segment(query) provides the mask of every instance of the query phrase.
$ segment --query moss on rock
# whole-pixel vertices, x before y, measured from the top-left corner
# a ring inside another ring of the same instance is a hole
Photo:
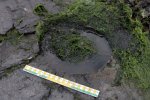
[[[44,15],[48,14],[48,10],[42,5],[44,4],[37,4],[34,9],[33,11],[34,13],[35,14],[39,16],[46,16]]]
[[[118,5],[120,9],[120,14],[125,16],[122,16],[121,24],[123,28],[128,30],[128,31],[132,36],[132,42],[130,48],[126,49],[128,50],[117,49],[115,52],[116,56],[120,59],[120,62],[122,66],[123,77],[125,77],[122,79],[127,79],[134,80],[135,83],[140,87],[145,89],[150,87],[150,66],[150,40],[149,40],[147,35],[148,33],[143,31],[143,26],[139,19],[132,16],[133,15],[132,10],[128,4],[123,3],[119,3]],[[132,47],[134,47],[134,50],[132,50]]]
[[[0,35],[0,43],[5,40],[6,36],[4,35]]]

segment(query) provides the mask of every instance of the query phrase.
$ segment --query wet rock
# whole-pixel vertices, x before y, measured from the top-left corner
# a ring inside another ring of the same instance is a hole
[[[103,38],[89,32],[78,30],[81,34],[81,36],[83,36],[90,40],[93,44],[96,49],[96,53],[94,54],[90,57],[81,61],[77,62],[73,63],[75,62],[64,61],[59,58],[56,54],[52,52],[50,44],[51,38],[49,38],[50,36],[50,34],[45,34],[45,37],[41,44],[41,48],[42,48],[43,55],[37,58],[35,62],[39,63],[37,64],[44,63],[40,61],[45,61],[43,62],[47,63],[48,67],[54,70],[59,73],[77,74],[82,74],[93,73],[97,72],[97,70],[104,67],[111,58],[112,53],[108,43],[105,38]],[[69,30],[64,30],[67,31]]]
[[[43,100],[42,98],[49,95],[50,88],[47,88],[47,86],[44,86],[42,83],[43,80],[35,76],[33,76],[25,72],[24,73],[22,69],[21,69],[14,71],[14,72],[6,77],[2,77],[4,78],[0,80],[0,100]]]
[[[36,56],[36,55],[39,51],[39,48],[37,40],[35,35],[27,35],[29,36],[25,36],[20,39],[17,43],[18,44],[12,44],[9,40],[5,41],[4,40],[0,46],[0,63],[1,61],[0,67],[0,71],[4,70],[5,69],[10,68],[10,67],[15,65],[20,64],[24,61],[22,60],[27,60],[32,58]]]
[[[0,3],[0,21],[1,25],[0,30],[0,34],[6,34],[6,33],[13,25],[22,33],[32,33],[36,30],[34,30],[34,26],[36,25],[37,21],[39,18],[35,15],[33,13],[33,8],[34,8],[36,4],[40,3],[44,5],[51,13],[55,13],[59,12],[59,7],[54,4],[56,3],[54,3],[50,0],[1,0]]]

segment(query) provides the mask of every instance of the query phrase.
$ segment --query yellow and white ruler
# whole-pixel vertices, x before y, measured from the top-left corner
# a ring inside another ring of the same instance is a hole
[[[56,83],[61,85],[72,89],[86,94],[96,97],[98,97],[100,91],[94,89],[80,84],[76,83],[72,81],[70,81],[61,77],[57,76],[53,74],[51,74],[47,72],[41,70],[28,65],[26,65],[23,70],[27,72],[35,75],[48,80]]]

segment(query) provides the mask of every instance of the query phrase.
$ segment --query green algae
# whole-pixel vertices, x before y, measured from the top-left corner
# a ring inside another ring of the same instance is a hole
[[[71,32],[67,34],[63,32],[56,32],[58,33],[53,33],[51,39],[52,37],[52,47],[54,50],[54,51],[59,58],[66,61],[73,62],[77,62],[81,61],[85,59],[91,55],[96,51],[94,47],[93,46],[92,42],[85,37],[84,36],[80,36],[80,34],[78,33],[73,33]]]

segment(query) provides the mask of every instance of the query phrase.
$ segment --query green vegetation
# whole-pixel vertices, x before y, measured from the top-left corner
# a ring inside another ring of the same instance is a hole
[[[0,35],[0,43],[5,40],[6,36],[4,35]]]
[[[76,2],[70,5],[67,10],[58,14],[44,16],[46,17],[43,20],[44,25],[47,29],[47,31],[52,27],[59,25],[59,23],[72,24],[80,25],[84,27],[90,26],[101,33],[106,34],[104,35],[108,38],[108,42],[112,42],[114,41],[109,41],[111,37],[111,40],[116,39],[113,37],[116,33],[114,31],[121,27],[123,29],[128,31],[128,32],[132,37],[132,43],[130,43],[130,45],[128,49],[123,49],[119,47],[114,47],[113,45],[111,46],[114,51],[115,49],[114,53],[120,62],[120,63],[122,67],[122,76],[123,80],[129,79],[130,80],[134,80],[134,81],[139,87],[144,88],[150,88],[150,41],[148,38],[148,32],[144,32],[143,30],[143,26],[141,22],[137,17],[133,17],[132,15],[133,15],[132,9],[128,5],[123,2],[123,0],[121,2],[109,3],[106,2],[101,0],[76,0]],[[59,52],[61,56],[65,58],[61,52],[65,52],[60,50],[56,51]],[[59,40],[59,37],[55,37]],[[58,43],[59,45],[59,42],[55,43],[57,44]],[[77,41],[77,45],[79,45],[78,43]],[[80,40],[77,39],[79,42]],[[55,47],[58,49],[60,48]],[[127,42],[129,41],[124,41]]]
[[[121,9],[120,9],[124,15],[123,17],[124,17],[122,22],[122,26],[128,30],[132,35],[133,37],[133,41],[131,45],[131,46],[135,47],[135,50],[133,52],[131,48],[128,48],[130,49],[125,51],[121,50],[117,50],[116,55],[120,58],[121,66],[122,64],[123,76],[124,78],[131,79],[135,81],[135,83],[137,83],[139,87],[145,88],[149,88],[150,86],[150,51],[150,40],[148,39],[147,32],[143,32],[143,26],[139,19],[135,18],[132,17],[132,10],[129,6],[129,5],[123,3],[118,5],[123,8]]]
[[[13,45],[17,45],[15,44],[19,43],[20,39],[22,38],[23,34],[21,34],[18,30],[13,28],[14,29],[9,30],[7,33],[7,35],[4,35],[0,36],[0,42],[4,41],[5,40],[6,40],[13,44]]]
[[[48,10],[41,4],[37,4],[33,11],[34,13],[35,14],[39,16],[45,16],[48,12]]]
[[[92,0],[77,0],[75,3],[70,6],[66,13],[68,16],[72,16],[73,19],[72,20],[74,19],[74,22],[79,21],[77,22],[82,22],[83,25],[84,23],[84,25],[93,27],[94,29],[100,31],[98,32],[107,33],[111,33],[119,24],[118,18],[119,18],[118,14],[118,10],[117,7],[114,6],[106,3],[107,2],[92,2]],[[90,2],[87,2],[88,1]]]
[[[17,29],[13,29],[11,30],[7,33],[7,37],[6,40],[7,40],[14,45],[17,45],[21,39],[24,34],[21,34]]]
[[[39,21],[37,24],[36,29],[36,34],[39,41],[41,41],[44,35],[44,34],[47,30],[46,26],[45,26],[43,21]]]
[[[67,34],[63,32],[56,32],[58,33],[53,33],[52,36],[52,47],[54,50],[54,51],[58,57],[59,57],[63,60],[69,61],[72,62],[76,62],[81,61],[87,57],[88,57],[95,52],[95,50],[93,46],[91,41],[86,38],[87,37],[80,36],[80,34],[76,33],[71,33],[71,32]]]

